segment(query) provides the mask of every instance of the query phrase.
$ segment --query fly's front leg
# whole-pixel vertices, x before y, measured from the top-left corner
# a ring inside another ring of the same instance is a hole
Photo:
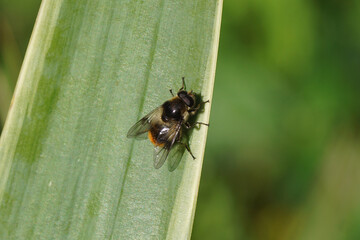
[[[186,90],[185,79],[185,77],[182,77],[182,86],[179,91],[184,90],[182,89]]]
[[[189,112],[192,116],[193,115],[200,109],[200,107],[206,103],[210,103],[210,101],[208,100],[203,102],[202,102],[198,104],[195,108],[189,110]]]
[[[174,95],[172,89],[169,89],[170,92],[173,97],[174,97]]]

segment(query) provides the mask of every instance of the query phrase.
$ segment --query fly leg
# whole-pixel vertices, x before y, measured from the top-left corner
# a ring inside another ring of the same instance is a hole
[[[194,126],[198,124],[201,125],[209,126],[209,124],[207,123],[199,122],[195,122],[192,124],[191,124],[188,122],[187,122],[184,124],[187,129],[193,128]]]
[[[169,89],[170,92],[173,97],[174,97],[174,95],[172,89]]]
[[[202,102],[197,105],[196,107],[189,110],[189,113],[193,115],[199,110],[201,106],[207,103],[211,103],[210,102],[209,100]]]
[[[179,143],[185,147],[186,149],[190,154],[194,160],[196,159],[194,155],[192,153],[189,146],[188,145],[188,144],[181,142],[177,142]]]
[[[179,91],[184,90],[182,89],[186,90],[185,79],[185,77],[182,77],[182,86]]]

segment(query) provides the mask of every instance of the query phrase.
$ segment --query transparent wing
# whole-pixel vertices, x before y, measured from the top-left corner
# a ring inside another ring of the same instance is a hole
[[[177,124],[176,123],[175,127],[169,129],[169,131],[167,133],[166,137],[168,141],[163,146],[159,146],[155,147],[154,152],[154,167],[157,169],[161,167],[163,165],[167,158],[175,143],[179,133],[180,133],[181,127],[181,122]],[[161,137],[164,138],[164,136]]]
[[[154,165],[155,169],[159,169],[164,163],[167,158],[168,155],[171,149],[170,148],[165,146],[161,147],[157,146],[154,150]]]
[[[142,139],[146,139],[147,137],[146,133],[150,130],[151,126],[151,122],[152,122],[155,116],[161,112],[161,108],[159,107],[149,113],[144,117],[141,119],[130,128],[127,134],[127,137],[130,138]]]
[[[184,145],[179,143],[175,143],[169,154],[168,159],[168,163],[167,161],[168,166],[168,170],[171,172],[175,170],[178,166],[180,162],[185,151],[185,147]]]

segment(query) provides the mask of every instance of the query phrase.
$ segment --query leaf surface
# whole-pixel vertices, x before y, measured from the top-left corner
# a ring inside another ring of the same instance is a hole
[[[207,131],[207,127],[202,127],[193,131],[189,139],[192,150],[197,159],[193,161],[189,154],[185,153],[179,167],[172,173],[165,166],[158,170],[153,167],[153,147],[149,141],[137,141],[125,138],[128,129],[141,117],[170,97],[169,88],[176,90],[181,87],[181,77],[185,77],[188,88],[200,93],[205,100],[211,100],[214,78],[219,35],[222,1],[163,1],[121,1],[109,0],[99,1],[81,0],[77,1],[63,0],[55,1],[43,0],[15,91],[14,98],[0,141],[0,239],[183,239],[190,238],[198,190]],[[210,105],[206,105],[204,112],[199,115],[198,121],[209,122]]]

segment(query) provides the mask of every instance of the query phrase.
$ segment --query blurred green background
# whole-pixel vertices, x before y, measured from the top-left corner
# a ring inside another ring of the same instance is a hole
[[[296,1],[276,0],[270,1],[248,0],[225,0],[224,5],[217,69],[211,119],[192,239],[348,239],[360,239],[360,61],[360,1],[338,1],[330,0]],[[40,0],[26,1],[15,0],[10,1],[0,0],[0,129],[2,129],[21,65],[40,4]]]

